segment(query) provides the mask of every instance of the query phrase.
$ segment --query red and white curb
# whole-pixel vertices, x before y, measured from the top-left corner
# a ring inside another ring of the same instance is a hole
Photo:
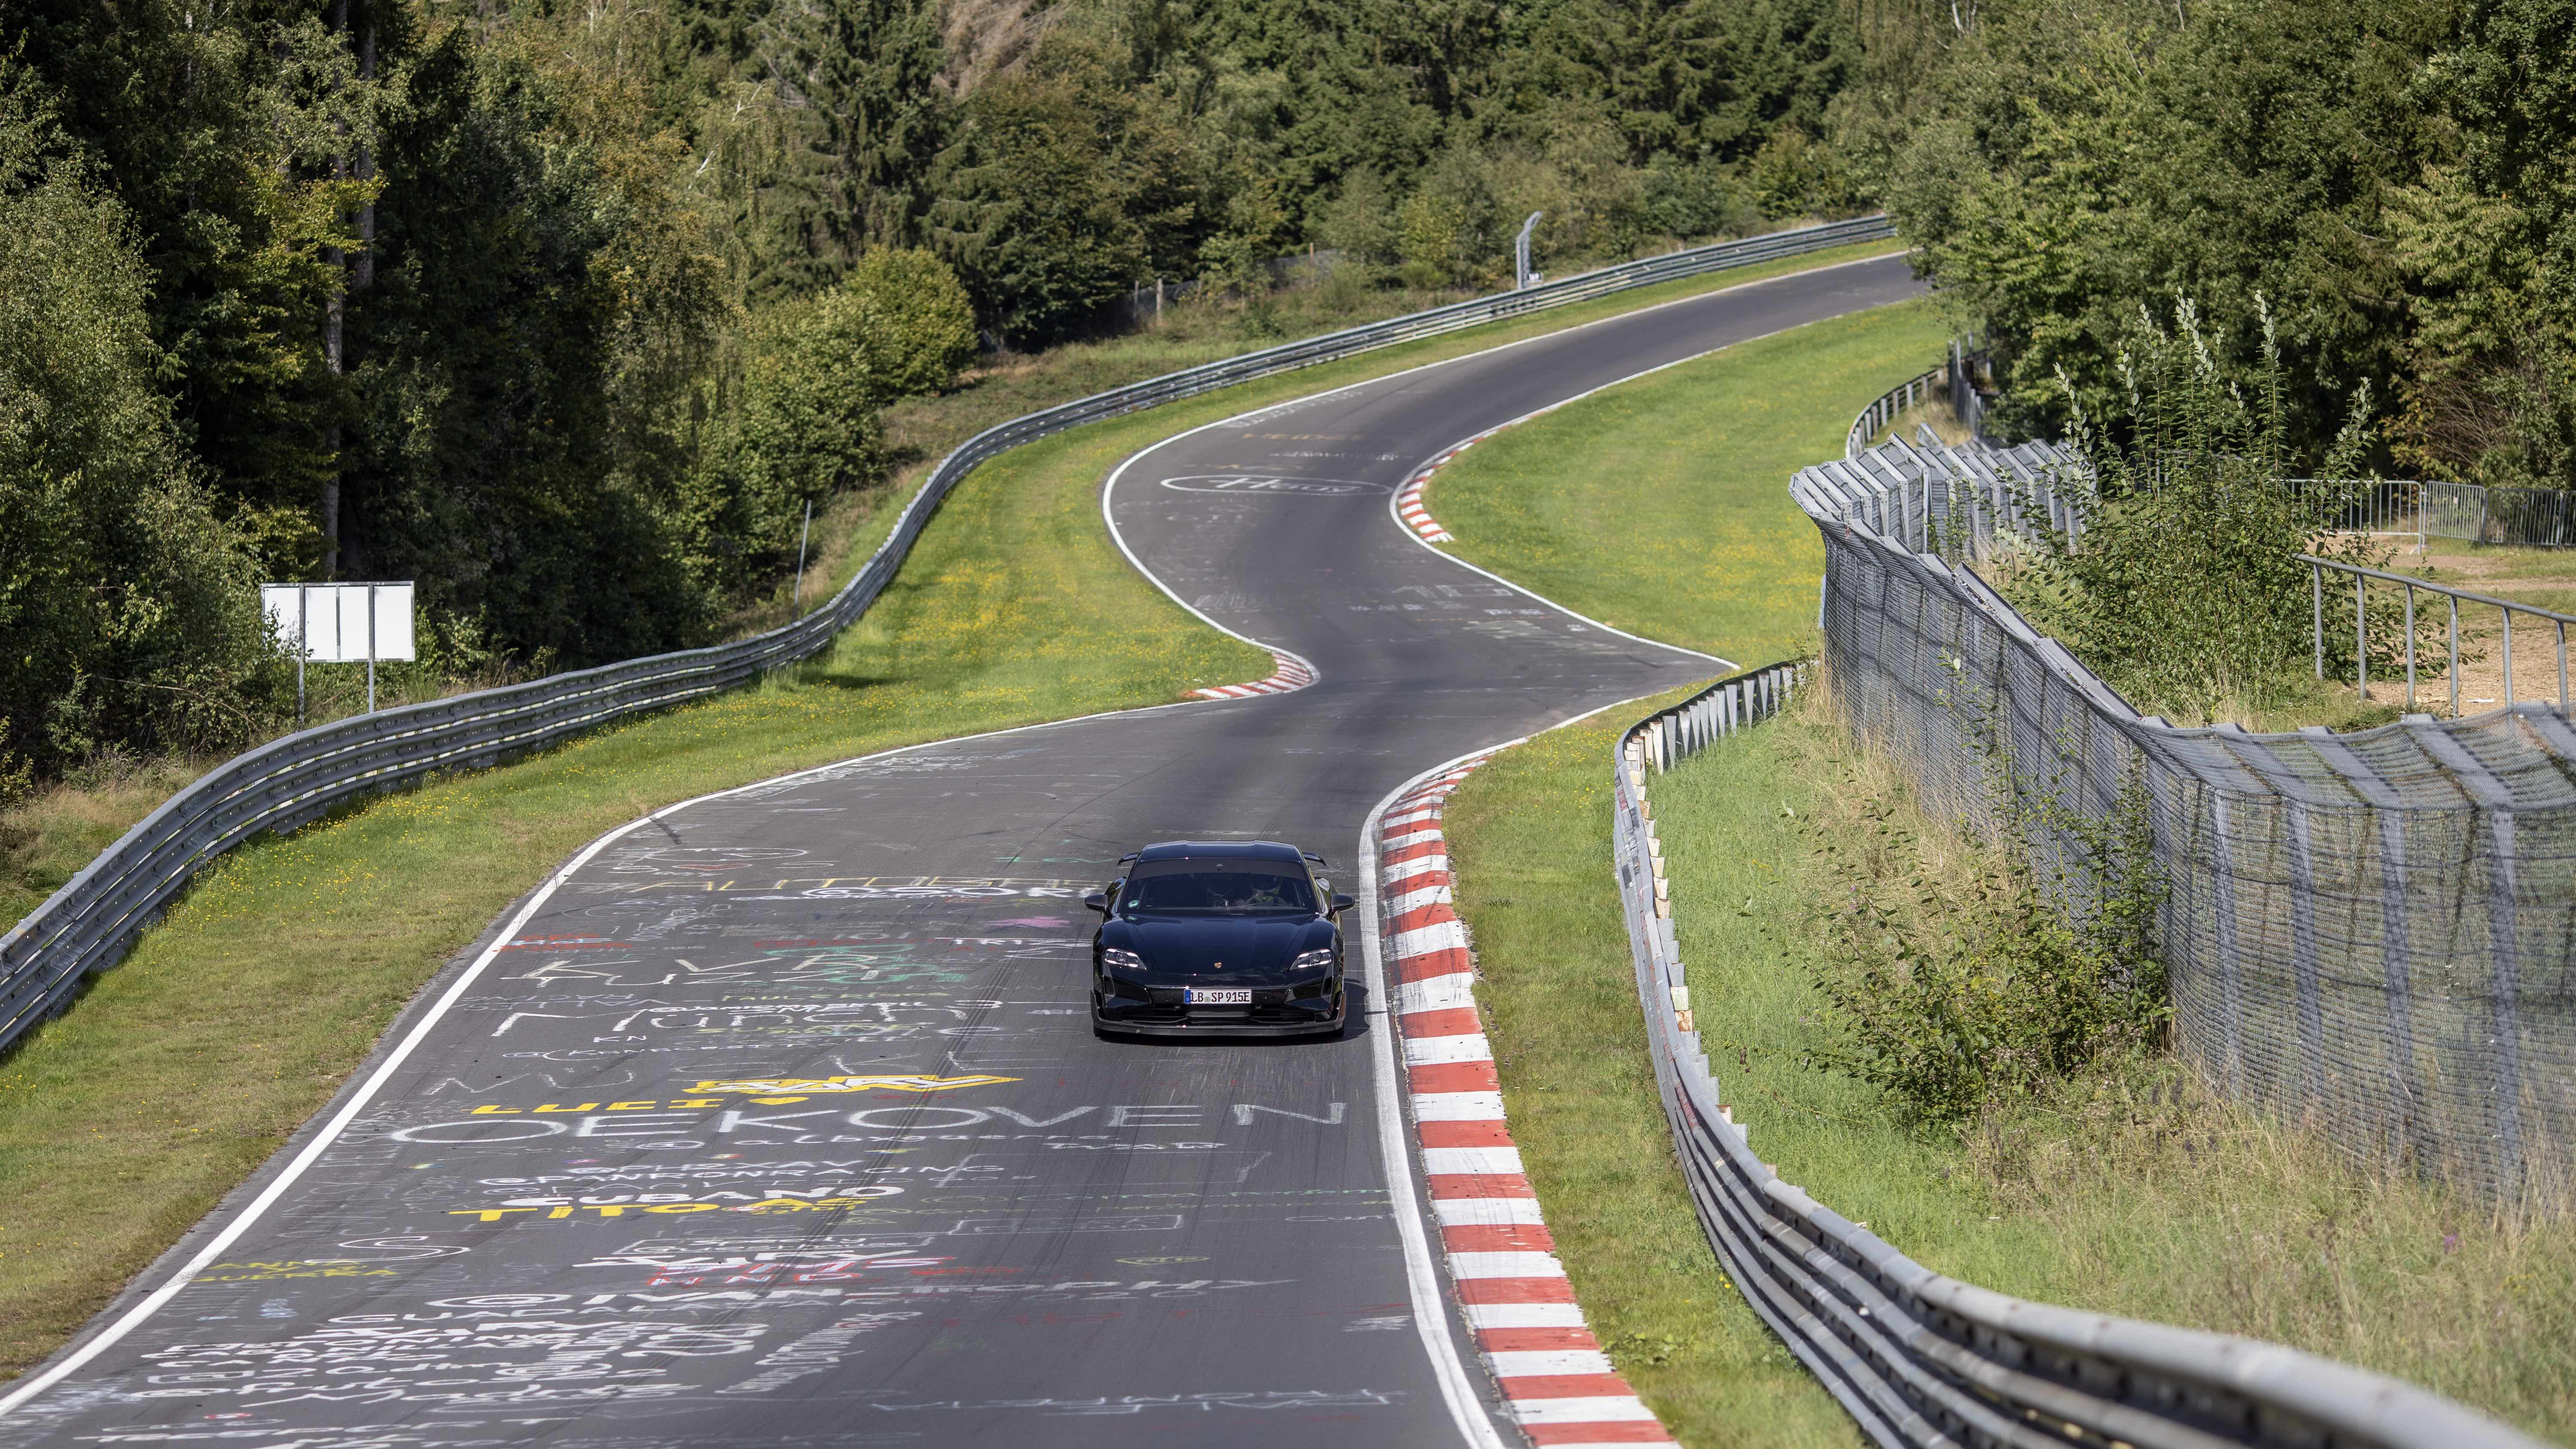
[[[1297,656],[1283,651],[1273,650],[1275,670],[1268,678],[1252,683],[1203,688],[1191,691],[1192,696],[1213,699],[1234,699],[1291,692],[1313,683],[1318,676],[1311,664]]]
[[[1474,966],[1464,927],[1452,908],[1452,878],[1440,819],[1446,799],[1486,757],[1478,757],[1429,780],[1388,807],[1379,822],[1380,897],[1404,1063],[1419,1151],[1456,1294],[1511,1417],[1534,1444],[1554,1449],[1675,1442],[1603,1353],[1576,1303],[1505,1119],[1493,1057],[1472,994]]]
[[[1454,538],[1429,515],[1422,502],[1423,489],[1437,468],[1457,454],[1454,449],[1418,470],[1400,489],[1395,500],[1396,511],[1402,522],[1424,539],[1431,542],[1450,542]]]
[[[1561,402],[1495,426],[1455,444],[1419,468],[1398,490],[1394,502],[1399,519],[1426,541],[1438,543],[1454,541],[1454,537],[1429,514],[1422,501],[1423,492],[1437,471],[1469,448],[1503,431],[1563,406]]]

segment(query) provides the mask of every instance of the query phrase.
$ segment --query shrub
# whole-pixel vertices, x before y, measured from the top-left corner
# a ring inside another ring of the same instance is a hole
[[[2262,314],[2264,341],[2258,374],[2244,382],[2224,376],[2190,302],[2180,301],[2171,331],[2141,308],[2138,326],[2118,361],[2128,410],[2106,424],[2075,407],[2070,432],[2084,469],[2054,479],[2057,493],[2073,505],[2068,527],[2038,527],[2033,548],[2004,577],[2008,595],[2040,627],[2056,634],[2132,701],[2191,723],[2209,723],[2226,704],[2267,705],[2310,668],[2313,623],[2308,550],[2383,565],[2389,555],[2368,556],[2366,539],[2334,536],[2331,521],[2348,496],[2340,486],[2321,483],[2296,492],[2281,483],[2293,467],[2282,375],[2268,307]],[[2358,422],[2370,412],[2365,388],[2343,435],[2318,471],[2329,479],[2357,476],[2367,440]],[[2026,497],[2024,516],[2045,520],[2048,513]]]
[[[166,358],[148,335],[145,269],[127,245],[124,211],[56,153],[52,123],[0,61],[0,235],[10,239],[0,250],[0,788],[16,789],[111,745],[190,750],[231,746],[250,736],[272,709],[279,670],[257,602],[258,565],[240,533],[222,520],[182,457],[169,405],[152,384]]]
[[[792,560],[804,507],[881,476],[879,401],[884,391],[871,371],[869,353],[843,324],[852,310],[834,294],[777,305],[754,319],[732,396],[711,427],[681,506],[692,544],[691,566],[696,575],[729,597],[739,598]]]
[[[826,362],[834,351],[853,359],[877,402],[947,391],[976,354],[978,341],[972,304],[956,273],[935,255],[922,249],[882,248],[864,255],[839,287],[824,295],[814,322],[817,359]]]
[[[2069,820],[2037,802],[2005,802],[2012,826],[1998,848],[1978,854],[1975,873],[1961,886],[1926,871],[1917,844],[1885,802],[1870,801],[1865,818],[1914,869],[1900,879],[1882,879],[1840,853],[1827,857],[1836,890],[1826,912],[1830,967],[1815,979],[1826,999],[1828,1044],[1814,1052],[1815,1065],[1868,1083],[1884,1093],[1900,1118],[1920,1127],[1955,1130],[1998,1102],[2029,1097],[2105,1058],[2143,1053],[2162,1044],[2168,1013],[2164,971],[2151,936],[2164,885],[2152,862],[2146,792],[2136,787],[2107,820]],[[2039,866],[2041,823],[2078,851],[2081,887]]]

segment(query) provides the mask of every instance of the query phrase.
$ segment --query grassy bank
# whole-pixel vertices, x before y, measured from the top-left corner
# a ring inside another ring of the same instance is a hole
[[[1612,389],[1482,442],[1439,471],[1427,491],[1427,507],[1458,538],[1451,551],[1554,600],[1625,630],[1760,665],[1793,653],[1813,624],[1824,554],[1817,533],[1787,496],[1787,481],[1800,466],[1839,456],[1853,417],[1890,386],[1920,372],[1944,347],[1947,333],[1929,302],[1916,302],[1814,324],[1737,346]]]
[[[1787,1178],[1936,1270],[2017,1296],[2291,1344],[2417,1382],[2554,1439],[2576,1438],[2576,1244],[2561,1223],[2529,1223],[2409,1179],[2352,1169],[2313,1135],[2217,1101],[2173,1058],[2105,1065],[2059,1090],[1997,1108],[1962,1131],[1902,1129],[1874,1090],[1809,1065],[1828,1040],[1818,974],[1844,969],[1827,951],[1816,908],[1849,893],[1854,873],[1908,896],[1930,889],[1926,916],[1950,930],[1981,852],[1921,813],[1893,770],[1856,752],[1813,704],[1657,779],[1653,790],[1670,868],[1682,957],[1692,963],[1693,1001],[1728,1097],[1759,1151]]]
[[[1749,277],[1741,273],[1678,284],[1320,367],[1042,441],[979,469],[951,498],[883,600],[822,659],[752,690],[625,724],[507,768],[442,781],[232,854],[74,1008],[0,1062],[0,1298],[0,1369],[23,1367],[49,1351],[268,1155],[333,1092],[410,994],[518,895],[587,839],[656,805],[815,764],[921,740],[1173,699],[1196,685],[1261,677],[1268,656],[1199,626],[1124,563],[1100,529],[1096,487],[1114,461],[1164,435],[1257,406]],[[853,572],[891,510],[861,515],[819,587]],[[105,837],[124,827],[111,817],[88,827]],[[125,800],[137,818],[152,798]]]
[[[1468,780],[1448,814],[1459,906],[1475,936],[1485,1007],[1513,1129],[1580,1299],[1617,1365],[1682,1441],[1693,1446],[1858,1444],[1850,1420],[1756,1318],[1710,1256],[1674,1161],[1645,1046],[1610,860],[1607,759],[1618,728],[1651,706],[1639,702],[1505,752]],[[1838,453],[1852,417],[1888,386],[1920,371],[1944,342],[1938,318],[1918,303],[1823,322],[1734,347],[1608,391],[1483,442],[1437,474],[1429,502],[1464,557],[1621,628],[1759,663],[1794,653],[1811,633],[1822,546],[1785,491],[1795,468]]]
[[[1313,335],[1457,299],[1458,295],[1319,287],[1278,294],[1266,314],[1235,300],[1177,305],[1162,324],[1135,334],[992,359],[946,395],[901,401],[885,414],[886,449],[896,467],[885,483],[841,496],[819,511],[802,601],[807,607],[857,572],[935,462],[974,434],[1016,416],[1291,337]],[[217,759],[119,759],[98,760],[91,769],[0,809],[0,926],[17,921],[172,791],[221,761]],[[1892,244],[1878,241],[1665,284],[1261,383],[1270,398],[1311,390],[1628,310],[1793,271],[1887,253]],[[354,669],[334,667],[312,671],[314,721],[335,719],[363,707],[363,685]],[[798,612],[793,584],[783,579],[770,596],[738,611],[727,623],[726,637],[738,637],[785,622]],[[408,665],[384,670],[386,703],[433,698],[459,688]],[[1258,404],[1237,400],[1209,417]]]
[[[2532,1227],[2417,1184],[2352,1171],[2308,1134],[2219,1104],[2171,1059],[2126,1064],[1951,1132],[1907,1129],[1871,1088],[1815,1069],[1828,957],[1816,905],[1834,897],[1837,859],[1890,886],[1956,886],[1974,876],[1975,854],[1916,812],[1895,779],[1802,712],[1655,782],[1697,1014],[1740,1120],[1782,1175],[1937,1269],[2015,1295],[2284,1341],[2414,1380],[2553,1437],[2576,1435],[2576,1250],[2562,1227]],[[1651,707],[1641,702],[1505,753],[1466,782],[1449,814],[1460,908],[1473,932],[1507,1106],[1571,1276],[1619,1366],[1688,1445],[1853,1443],[1855,1432],[1722,1282],[1681,1192],[1647,1066],[1608,849],[1608,752],[1617,727]],[[1923,364],[1939,335],[1918,309],[1890,308],[1747,344],[1602,395],[1484,443],[1442,473],[1431,504],[1466,557],[1622,627],[1761,663],[1797,651],[1810,633],[1819,550],[1784,489],[1795,467],[1837,454],[1852,413]]]

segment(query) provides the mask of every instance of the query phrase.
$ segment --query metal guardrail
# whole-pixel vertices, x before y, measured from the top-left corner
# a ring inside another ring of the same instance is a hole
[[[385,790],[430,773],[485,765],[619,717],[704,697],[817,653],[879,597],[943,498],[975,467],[1010,448],[1066,429],[1265,376],[1656,283],[1894,235],[1884,215],[1680,251],[1270,348],[1146,380],[1015,419],[976,436],[940,462],[909,502],[887,541],[833,599],[791,624],[733,643],[645,658],[344,720],[283,738],[234,758],[169,799],[0,938],[0,1052],[67,1003],[87,975],[120,960],[137,934],[213,859],[256,833],[293,829],[356,795]]]
[[[2321,480],[2344,495],[2337,505],[2334,526],[2347,531],[2390,534],[2416,534],[2420,551],[2423,539],[2441,537],[2477,543],[2559,548],[2576,546],[2576,491],[2482,485],[2431,480]],[[2295,492],[2319,485],[2321,479],[2283,479]]]
[[[2423,1389],[2275,1344],[2106,1316],[2014,1299],[1933,1272],[1785,1181],[1757,1157],[1723,1097],[1697,1028],[1647,785],[1648,777],[1778,711],[1812,665],[1796,661],[1738,675],[1631,726],[1614,752],[1614,853],[1651,1058],[1688,1188],[1708,1239],[1755,1310],[1879,1445],[1892,1449],[2133,1445],[2143,1449],[2213,1449],[2222,1445],[2330,1449],[2537,1449],[2519,1432]]]
[[[1845,457],[1855,457],[1869,446],[1872,440],[1903,412],[1933,396],[1935,387],[1948,382],[1952,368],[1945,363],[1901,384],[1875,400],[1857,416],[1847,436]]]

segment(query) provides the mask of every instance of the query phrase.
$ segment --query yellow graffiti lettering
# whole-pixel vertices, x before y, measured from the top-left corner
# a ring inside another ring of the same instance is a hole
[[[518,1114],[518,1109],[490,1105],[472,1108],[470,1115],[514,1115]]]
[[[598,1110],[600,1103],[591,1102],[568,1107],[553,1103],[543,1104],[533,1109],[537,1113],[582,1113]]]
[[[478,1217],[481,1221],[493,1222],[510,1213],[536,1211],[532,1208],[499,1208],[497,1209],[462,1210],[449,1210],[449,1215],[469,1215]]]

